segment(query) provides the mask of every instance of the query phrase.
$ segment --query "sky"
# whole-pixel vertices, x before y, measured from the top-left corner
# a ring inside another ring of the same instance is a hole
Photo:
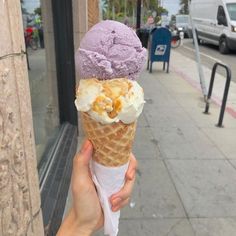
[[[179,0],[162,0],[162,3],[165,9],[166,8],[168,10],[170,17],[173,13],[174,14],[178,13],[180,7],[179,4]]]
[[[40,6],[40,0],[24,0],[24,5],[23,5],[29,13],[33,13],[35,8],[36,8]]]

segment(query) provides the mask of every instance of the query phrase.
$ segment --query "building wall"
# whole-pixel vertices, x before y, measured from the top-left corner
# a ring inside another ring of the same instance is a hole
[[[99,1],[97,0],[88,0],[88,29],[89,29],[95,24],[99,22]]]
[[[0,29],[0,125],[0,223],[0,235],[18,236],[22,235],[33,236],[44,235],[42,221],[40,206],[40,197],[39,192],[34,139],[32,120],[32,113],[28,80],[26,58],[24,53],[25,49],[25,45],[23,37],[23,31],[20,1],[0,1],[0,16],[1,20]]]
[[[80,42],[83,37],[87,31],[88,29],[88,9],[87,0],[72,0],[73,8],[73,22],[74,40],[74,47],[75,51],[79,48]],[[79,80],[79,76],[80,75],[76,74],[76,79],[78,83]]]
[[[75,52],[78,48],[81,40],[87,31],[95,24],[99,22],[100,18],[99,4],[99,0],[73,0],[73,18],[74,40],[74,44]],[[77,81],[79,81],[79,78],[77,73]]]

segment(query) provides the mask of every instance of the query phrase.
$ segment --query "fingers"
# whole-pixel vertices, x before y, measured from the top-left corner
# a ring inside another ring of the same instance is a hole
[[[137,162],[135,157],[131,152],[130,161],[127,172],[126,173],[126,179],[131,180],[135,177],[136,170],[137,168]]]
[[[124,185],[122,189],[117,193],[111,196],[110,200],[112,209],[112,211],[117,211],[121,209],[123,207],[128,204],[133,188],[135,180],[135,175],[137,166],[137,162],[133,154],[131,154],[131,158],[130,163],[128,169],[126,173],[126,180]]]
[[[89,162],[92,156],[93,151],[93,147],[90,141],[88,140],[86,140],[83,144],[79,152],[79,153],[76,154],[74,158],[73,163],[72,180],[71,178],[72,186],[72,190],[75,192],[77,192],[79,188],[79,187],[83,187],[83,185],[91,181],[89,166]]]
[[[80,158],[83,160],[83,164],[88,165],[90,160],[92,156],[93,148],[92,144],[89,140],[85,140],[83,144],[79,153]]]
[[[129,203],[130,198],[127,199],[123,201],[118,205],[116,205],[112,207],[112,211],[115,212],[119,210],[125,206]]]
[[[91,178],[89,170],[89,162],[92,157],[93,150],[93,146],[89,140],[86,140],[83,144],[79,153],[75,156],[73,166],[72,180],[77,179],[77,181],[72,182],[72,186],[72,190],[74,189],[73,187],[76,186],[74,190],[78,189],[78,186],[85,184],[88,180],[88,176],[90,181],[92,181]],[[123,207],[128,204],[132,191],[135,180],[136,169],[137,167],[137,162],[133,154],[131,154],[130,158],[130,162],[126,174],[125,178],[126,180],[124,185],[122,189],[117,193],[111,196],[110,200],[112,207],[112,211],[117,211],[121,209]],[[76,177],[75,179],[75,175],[80,176],[80,178]]]
[[[93,147],[90,141],[89,140],[85,140],[79,152],[79,154],[78,152],[74,158],[74,160],[73,167],[77,167],[79,164],[79,166],[81,165],[88,166],[89,164],[89,162],[92,156],[93,151]]]
[[[129,199],[131,195],[135,180],[135,178],[132,180],[127,180],[125,183],[125,184],[121,190],[117,193],[111,196],[110,200],[112,208],[112,210],[114,209],[118,209],[118,210],[128,203]]]

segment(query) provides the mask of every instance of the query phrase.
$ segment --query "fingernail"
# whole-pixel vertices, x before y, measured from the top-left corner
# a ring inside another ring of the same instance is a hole
[[[80,152],[83,153],[86,151],[90,144],[89,140],[86,140],[83,144],[82,148],[81,148]]]
[[[118,197],[119,198],[114,198],[116,199],[112,200],[112,205],[113,207],[119,204],[120,202],[121,204],[122,199]]]
[[[115,212],[119,210],[119,207],[112,207],[112,211]]]

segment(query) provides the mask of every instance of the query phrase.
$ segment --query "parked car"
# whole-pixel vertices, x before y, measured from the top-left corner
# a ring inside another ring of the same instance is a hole
[[[176,15],[176,22],[175,24],[178,31],[179,32],[184,32],[185,37],[186,36],[190,36],[188,34],[189,16],[190,15],[186,15],[178,14],[180,15]]]
[[[227,54],[231,50],[236,50],[236,0],[192,0],[190,7],[190,13],[195,24],[197,36],[199,43],[204,42],[219,46],[219,51],[223,54]],[[192,26],[189,26],[190,31]]]

